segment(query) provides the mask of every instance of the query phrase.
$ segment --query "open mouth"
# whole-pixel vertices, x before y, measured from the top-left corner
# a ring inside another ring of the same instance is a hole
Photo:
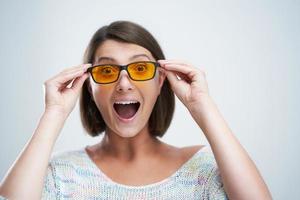
[[[119,117],[125,119],[129,119],[133,117],[137,112],[140,106],[140,103],[137,101],[118,101],[120,102],[115,102],[113,105],[114,108]]]

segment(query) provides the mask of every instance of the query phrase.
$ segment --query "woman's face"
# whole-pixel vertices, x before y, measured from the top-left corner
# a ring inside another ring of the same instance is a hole
[[[165,77],[164,73],[157,69],[156,75],[153,79],[145,81],[134,81],[130,79],[126,71],[122,70],[118,79],[116,82],[107,84],[98,84],[94,82],[91,76],[89,78],[91,88],[90,88],[95,102],[107,126],[107,131],[111,131],[122,137],[132,137],[148,127],[148,121],[157,98],[160,92]],[[115,41],[116,40],[107,40],[99,46],[95,53],[95,57],[94,64],[111,64],[126,65],[133,62],[140,61],[156,61],[148,50],[140,46],[134,44]]]

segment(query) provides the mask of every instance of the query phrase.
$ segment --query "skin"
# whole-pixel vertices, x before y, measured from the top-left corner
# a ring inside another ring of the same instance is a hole
[[[87,68],[91,66],[90,64],[86,64],[68,68],[48,80],[44,82],[45,92],[45,109],[32,136],[19,155],[16,160],[9,169],[7,173],[1,182],[0,189],[0,195],[9,199],[28,199],[37,200],[41,199],[42,192],[48,164],[54,145],[67,118],[73,109],[80,93],[83,84],[88,75],[86,72]],[[70,88],[66,87],[71,81],[73,81]]]
[[[89,81],[91,86],[91,91],[93,98],[105,121],[108,127],[106,131],[106,144],[112,147],[117,155],[123,156],[134,154],[141,151],[139,146],[139,142],[135,141],[134,139],[138,134],[140,139],[151,141],[148,129],[148,121],[155,102],[158,96],[165,77],[164,73],[158,72],[154,78],[148,81],[134,81],[130,79],[126,71],[122,70],[120,75],[118,81],[110,84],[98,84],[93,81],[91,77]],[[150,52],[144,48],[137,45],[119,42],[112,40],[106,40],[97,50],[95,55],[96,59],[101,58],[101,61],[96,64],[118,64],[122,65],[137,61],[155,61]],[[121,101],[123,100],[136,100],[140,102],[140,107],[138,111],[137,116],[134,121],[128,123],[117,120],[116,116],[114,113],[113,103],[116,101]]]
[[[107,86],[101,86],[91,83],[90,91],[108,126],[104,139],[99,144],[86,148],[93,160],[98,161],[100,157],[110,165],[100,164],[107,169],[111,166],[113,171],[118,173],[120,164],[128,171],[129,177],[122,177],[120,173],[115,176],[125,183],[137,169],[141,174],[149,172],[141,169],[150,169],[154,166],[167,166],[148,176],[153,178],[148,180],[134,179],[134,183],[149,183],[160,180],[162,177],[153,177],[157,174],[167,176],[169,171],[177,168],[191,156],[191,148],[184,151],[149,137],[149,132],[147,128],[147,121],[156,98],[160,91],[162,80],[168,79],[175,94],[186,107],[205,135],[212,149],[219,168],[226,193],[230,199],[271,199],[271,195],[255,165],[245,150],[238,141],[228,126],[209,94],[204,70],[195,67],[186,61],[176,60],[159,60],[163,70],[152,80],[146,83],[138,83],[129,79],[127,75],[123,70],[117,83]],[[66,69],[44,82],[45,92],[45,108],[37,127],[32,136],[2,181],[0,188],[0,195],[12,199],[41,199],[43,184],[50,156],[56,141],[67,118],[74,108],[84,82],[89,76],[86,71],[92,64],[85,64]],[[142,104],[138,119],[125,127],[113,117],[111,103],[117,97],[129,97],[136,97]],[[134,60],[129,58],[136,54],[143,53],[150,56],[146,50],[136,45],[120,43],[111,41],[105,43],[107,48],[100,47],[97,52],[97,56],[113,56],[117,64],[126,64]],[[134,58],[142,61],[145,57]],[[151,56],[149,60],[155,60]]]
[[[158,60],[165,72],[160,74],[161,78],[156,78],[148,82],[135,82],[130,80],[126,72],[123,71],[120,79],[117,83],[106,86],[92,84],[92,93],[99,109],[103,115],[105,120],[109,127],[104,139],[97,149],[107,149],[106,154],[119,159],[135,165],[141,161],[148,164],[151,160],[146,162],[145,158],[157,157],[158,150],[153,152],[152,149],[156,149],[157,144],[164,146],[151,139],[147,126],[143,126],[148,119],[150,112],[155,101],[161,86],[161,82],[166,74],[167,77],[175,94],[187,108],[205,135],[211,147],[217,162],[224,185],[225,191],[230,199],[271,199],[270,193],[254,163],[229,128],[209,94],[208,87],[204,70],[199,69],[184,61],[178,60]],[[119,97],[123,95],[134,96],[142,100],[143,107],[141,117],[131,126],[127,127],[115,120],[111,111],[113,106],[108,106],[115,96]],[[154,60],[146,49],[133,44],[120,43],[115,41],[106,41],[103,46],[99,48],[96,55],[100,57],[104,56],[109,57],[114,54],[116,64],[125,64],[135,60],[127,60],[136,53],[145,53]],[[119,163],[117,161],[115,166],[124,166],[125,162]],[[111,176],[122,169],[115,168],[114,172]],[[105,166],[104,161],[101,166]],[[151,96],[156,98],[149,98]]]
[[[186,148],[178,148],[167,144],[156,138],[151,137],[148,127],[148,120],[149,118],[166,76],[163,70],[158,70],[153,79],[146,81],[134,81],[130,79],[126,71],[121,71],[118,81],[110,84],[96,84],[90,76],[90,92],[107,125],[103,140],[98,144],[85,148],[91,158],[105,174],[115,181],[121,183],[131,185],[144,185],[159,181],[169,176],[173,173],[199,149],[199,146]],[[95,54],[95,64],[115,64],[124,65],[132,62],[141,61],[156,61],[148,50],[138,45],[120,42],[112,40],[107,40],[98,48]],[[141,104],[136,119],[129,123],[125,123],[119,120],[114,114],[113,101],[128,99],[138,100]],[[139,170],[139,176],[136,175]],[[153,171],[154,167],[157,171]],[[148,174],[143,176],[140,174]]]
[[[150,135],[148,128],[148,120],[165,78],[165,74],[159,70],[153,79],[146,81],[134,81],[130,79],[126,71],[122,70],[120,75],[118,81],[110,84],[96,84],[90,76],[90,88],[93,98],[107,125],[104,138],[101,143],[101,150],[105,151],[105,155],[112,156],[124,161],[132,161],[154,154],[153,149],[157,149],[157,147],[160,143],[157,139],[153,139]],[[123,65],[137,61],[155,61],[150,52],[146,49],[137,45],[119,42],[112,40],[106,40],[97,50],[95,56],[95,62],[98,64],[116,64]],[[113,102],[122,100],[138,100],[140,103],[140,107],[137,113],[137,117],[130,123],[126,123],[119,120],[114,113]]]
[[[263,179],[254,163],[232,132],[222,116],[213,100],[209,95],[208,86],[204,69],[200,69],[185,61],[179,60],[160,60],[159,62],[166,71],[167,77],[171,84],[173,90],[176,95],[187,108],[194,119],[202,130],[208,141],[214,154],[222,179],[226,193],[230,199],[272,199],[271,195]]]

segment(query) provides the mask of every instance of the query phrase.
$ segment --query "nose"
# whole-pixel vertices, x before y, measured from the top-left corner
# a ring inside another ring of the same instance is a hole
[[[116,90],[119,92],[125,92],[131,90],[135,89],[134,88],[134,86],[131,81],[130,78],[125,70],[122,70],[120,73],[119,80],[117,81]]]

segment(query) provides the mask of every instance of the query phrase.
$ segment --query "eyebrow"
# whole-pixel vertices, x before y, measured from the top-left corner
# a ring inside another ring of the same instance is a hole
[[[102,60],[115,61],[117,60],[113,59],[115,58],[109,57],[103,56],[105,57],[98,57],[96,61],[96,63],[98,63],[102,61]],[[140,57],[145,57],[150,61],[151,60],[148,55],[144,54],[138,54],[136,55],[132,55],[134,56],[130,57],[130,60]]]

